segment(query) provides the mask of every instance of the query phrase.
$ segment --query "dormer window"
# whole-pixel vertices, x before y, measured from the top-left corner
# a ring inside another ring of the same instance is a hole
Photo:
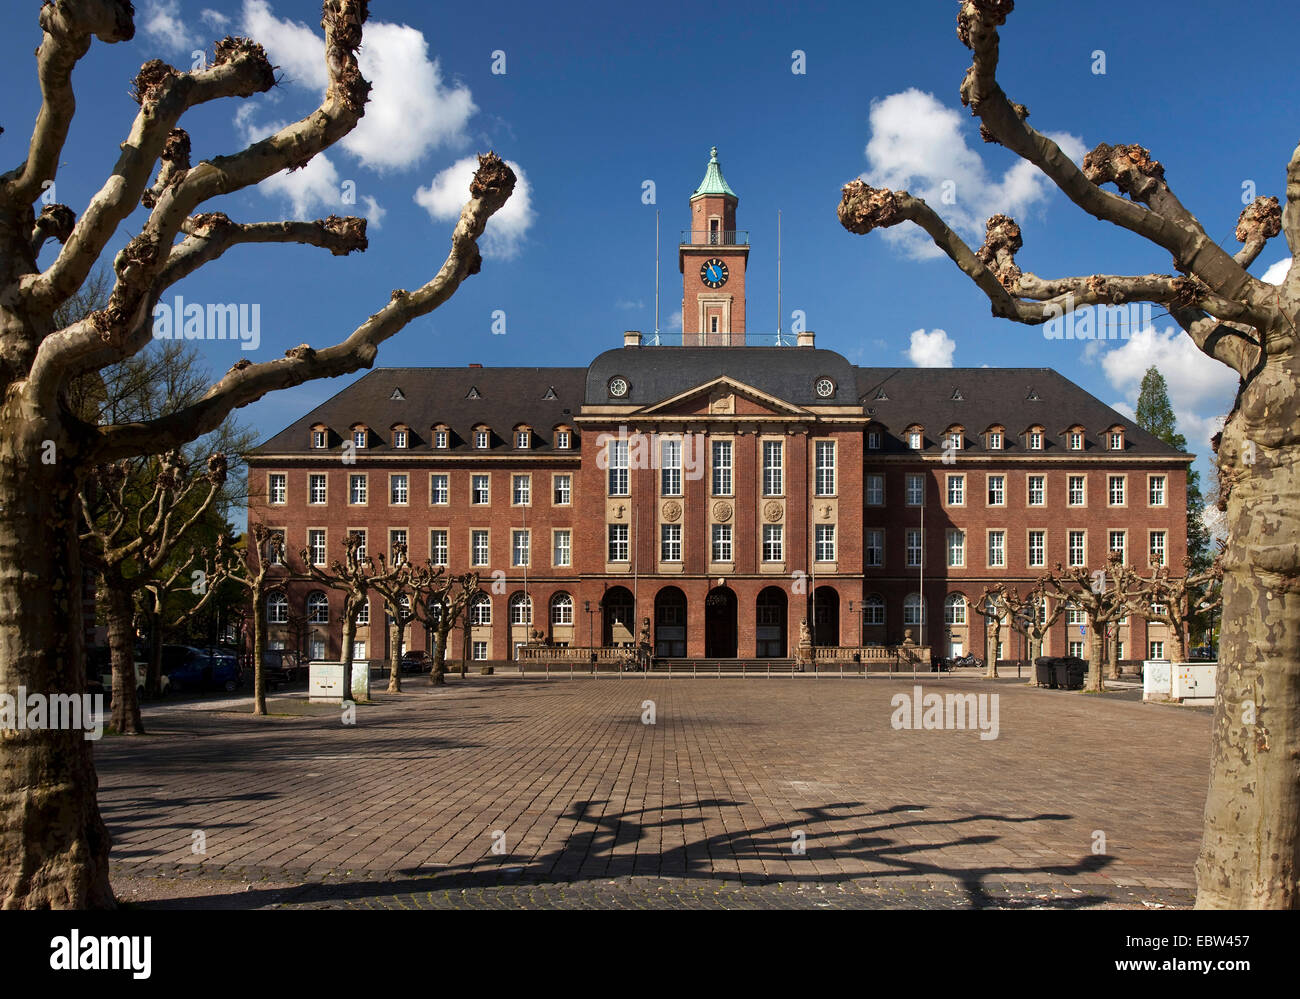
[[[478,429],[474,431],[475,443],[475,448],[485,450],[489,447],[489,431],[485,429]]]
[[[1109,449],[1119,451],[1124,449],[1124,435],[1122,431],[1111,431],[1109,434]]]
[[[881,445],[881,435],[879,431],[868,431],[868,448],[874,450],[880,449]]]
[[[963,433],[959,430],[948,431],[947,438],[947,448],[951,450],[961,450],[963,441]]]
[[[327,447],[327,431],[323,428],[314,428],[311,432],[311,446],[315,449],[323,449]]]
[[[566,430],[561,430],[556,432],[555,439],[555,445],[557,449],[566,450],[571,447],[571,443],[570,432]]]
[[[1028,446],[1030,450],[1043,450],[1043,434],[1041,430],[1034,429],[1027,434]]]
[[[401,449],[408,448],[409,444],[408,430],[404,429],[395,429],[393,432],[393,447]]]
[[[515,443],[516,449],[529,449],[531,446],[531,431],[526,428],[516,429]]]
[[[362,449],[367,447],[368,439],[368,431],[363,427],[353,428],[352,437],[352,441],[355,448]]]
[[[922,447],[922,432],[913,430],[908,432],[908,439],[909,447],[914,450],[920,450]]]
[[[1003,447],[1003,436],[1001,432],[997,431],[991,431],[988,435],[988,446],[989,450],[1001,450]]]
[[[1069,445],[1071,450],[1083,450],[1083,440],[1084,436],[1082,432],[1078,431],[1070,431],[1069,436]]]
[[[449,446],[449,432],[444,425],[439,425],[434,427],[433,432],[433,445],[435,449],[446,450]]]

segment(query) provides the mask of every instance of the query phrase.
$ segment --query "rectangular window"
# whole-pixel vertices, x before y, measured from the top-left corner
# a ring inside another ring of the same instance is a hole
[[[879,431],[868,431],[868,448],[874,450],[880,449],[881,445],[881,436]]]
[[[327,489],[326,485],[327,479],[326,475],[322,474],[311,474],[309,477],[309,503],[314,505],[325,504],[327,500]]]
[[[1069,436],[1070,446],[1071,450],[1083,450],[1083,437],[1082,433],[1076,432],[1071,432]]]
[[[1030,475],[1027,477],[1028,487],[1028,505],[1033,506],[1041,506],[1045,505],[1045,475]]]
[[[988,567],[993,568],[1003,568],[1006,564],[1005,539],[1005,531],[997,530],[988,533]]]
[[[556,436],[556,448],[562,450],[568,450],[570,447],[570,431],[557,431]]]
[[[517,529],[512,531],[512,567],[526,567],[530,565],[530,529]]]
[[[483,430],[477,430],[475,433],[475,446],[479,449],[487,449],[489,445],[489,431]]]
[[[954,451],[962,449],[963,435],[960,431],[955,431],[948,434],[947,450]]]
[[[1032,432],[1028,435],[1029,439],[1029,447],[1033,450],[1042,450],[1043,437],[1041,432]]]
[[[908,506],[922,506],[925,493],[924,475],[919,473],[908,473],[906,479],[906,501]]]
[[[553,504],[563,506],[571,505],[571,475],[567,474],[562,474],[554,476],[553,483]]]
[[[1162,507],[1165,505],[1165,489],[1166,479],[1164,475],[1154,475],[1149,477],[1149,506]]]
[[[390,505],[406,505],[408,501],[408,474],[403,473],[390,475]]]
[[[921,432],[917,431],[908,431],[908,437],[909,447],[914,450],[918,450],[922,449],[923,443],[923,436]]]
[[[906,563],[908,567],[921,567],[923,555],[922,534],[920,529],[908,529],[906,533]]]
[[[269,476],[269,502],[273,505],[284,505],[287,501],[287,476],[284,474],[274,473]]]
[[[989,475],[987,479],[987,506],[1005,506],[1005,475]]]
[[[475,566],[487,566],[489,562],[489,530],[472,530],[471,535],[471,564]]]
[[[1071,530],[1068,536],[1069,565],[1073,567],[1086,565],[1086,533],[1081,530]]]
[[[1116,639],[1116,657],[1119,661],[1124,659],[1124,654],[1125,644],[1123,640]]]
[[[819,562],[836,562],[836,526],[832,524],[817,524],[815,531],[815,559]]]
[[[1028,541],[1028,563],[1030,567],[1041,567],[1046,565],[1045,540],[1046,531],[1040,530],[1034,530],[1029,532]]]
[[[608,525],[608,562],[629,562],[629,525],[619,524]]]
[[[322,529],[313,529],[308,531],[308,542],[309,556],[313,565],[321,566],[326,564],[326,531]]]
[[[432,474],[430,482],[430,491],[431,503],[435,505],[449,505],[449,476],[445,474]]]
[[[947,476],[947,501],[948,505],[960,506],[964,504],[964,484],[965,476],[962,474],[951,474]]]
[[[884,625],[884,601],[878,596],[868,597],[864,605],[864,614],[863,625]]]
[[[1110,506],[1123,506],[1125,503],[1125,477],[1122,475],[1112,475],[1108,477],[1108,501]]]
[[[320,449],[325,448],[327,443],[326,438],[326,431],[322,430],[312,430],[312,447]]]
[[[1068,479],[1068,503],[1072,506],[1083,506],[1086,502],[1086,478],[1082,475],[1071,475]]]
[[[407,430],[394,430],[393,447],[406,449],[408,440]]]
[[[682,442],[678,439],[666,439],[660,441],[661,496],[682,496]]]
[[[449,554],[448,531],[444,529],[437,529],[430,532],[430,546],[431,560],[434,565],[445,566],[449,564]]]
[[[768,496],[783,496],[783,441],[763,441],[763,495]]]
[[[1126,532],[1123,530],[1110,530],[1108,534],[1108,550],[1119,554],[1122,564],[1126,559]]]
[[[471,480],[471,504],[476,505],[485,505],[490,503],[490,476],[486,474],[474,474]]]
[[[353,431],[353,443],[356,449],[362,449],[366,447],[368,442],[368,432],[363,429]]]
[[[1123,450],[1123,434],[1118,432],[1112,432],[1109,436],[1110,445],[1109,445],[1111,450]]]
[[[763,562],[784,562],[783,533],[783,525],[777,524],[769,524],[763,526]]]
[[[712,442],[713,477],[712,484],[714,495],[732,495],[732,441],[726,440]]]
[[[1149,653],[1148,658],[1154,660],[1162,660],[1164,657],[1164,641],[1149,641]]]
[[[884,474],[867,474],[866,479],[866,505],[884,506]]]
[[[529,431],[518,431],[516,435],[516,447],[519,449],[529,449],[531,441],[531,435]]]
[[[530,505],[531,489],[531,476],[526,474],[512,476],[512,505]]]
[[[819,496],[831,496],[836,494],[836,443],[832,441],[817,441],[815,445],[815,493]]]
[[[712,540],[711,551],[712,561],[716,563],[728,563],[733,561],[732,540],[732,529],[730,524],[713,524],[712,529]]]
[[[621,440],[612,440],[608,442],[608,495],[613,496],[624,496],[629,495],[629,444],[627,439]]]
[[[1084,658],[1084,644],[1082,641],[1072,640],[1068,643],[1069,647],[1069,656],[1076,658]]]
[[[960,567],[965,565],[965,532],[961,530],[949,530],[947,534],[948,542],[948,566],[953,567]]]
[[[682,558],[681,524],[662,524],[660,542],[660,560],[664,562],[680,562]]]
[[[390,564],[395,565],[402,564],[409,560],[409,554],[406,550],[407,542],[407,531],[403,529],[390,529]]]
[[[989,437],[989,450],[998,450],[1002,449],[1003,434],[999,432],[990,432]]]
[[[367,475],[363,473],[361,474],[353,474],[349,476],[349,503],[355,505],[363,505],[367,503]]]
[[[567,567],[571,565],[571,530],[565,529],[555,531],[553,537],[554,541],[553,560],[553,565],[557,567]]]
[[[434,444],[436,449],[446,449],[448,445],[449,436],[447,431],[443,430],[437,430],[434,435]]]
[[[472,655],[473,661],[486,661],[488,657],[488,643],[485,641],[476,640],[472,642]]]
[[[884,531],[880,529],[870,529],[866,531],[865,538],[866,545],[865,550],[866,566],[871,567],[879,567],[884,565]]]
[[[1160,531],[1152,531],[1150,535],[1150,563],[1153,565],[1166,565],[1166,532],[1162,530]]]
[[[1066,616],[1066,623],[1068,627],[1086,626],[1086,616],[1083,609],[1075,606],[1067,607]]]
[[[358,561],[363,560],[366,556],[366,552],[367,534],[366,529],[350,529],[348,533],[351,538],[355,539],[357,543],[356,556]]]

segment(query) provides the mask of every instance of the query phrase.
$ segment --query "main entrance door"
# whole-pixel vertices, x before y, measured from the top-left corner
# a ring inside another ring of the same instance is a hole
[[[655,598],[655,656],[667,658],[684,658],[686,654],[686,640],[687,602],[684,593],[676,587],[671,586],[660,589]]]
[[[705,601],[705,655],[710,658],[736,658],[738,643],[737,612],[737,601],[734,591],[727,587],[718,587],[710,591]]]
[[[768,587],[760,592],[756,604],[756,655],[761,658],[784,658],[787,653],[786,628],[787,616],[787,599],[784,590],[779,587]]]

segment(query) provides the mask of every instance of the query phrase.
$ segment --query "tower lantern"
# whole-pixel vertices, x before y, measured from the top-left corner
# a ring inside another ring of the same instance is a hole
[[[736,209],[739,199],[723,175],[716,145],[712,150],[704,178],[690,199],[691,228],[682,232],[679,248],[679,268],[683,276],[682,324],[684,345],[743,346],[745,342],[745,274],[749,248],[747,231],[736,230]]]

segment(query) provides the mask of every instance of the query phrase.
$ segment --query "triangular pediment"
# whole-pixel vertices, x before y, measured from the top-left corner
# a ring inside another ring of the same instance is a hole
[[[727,376],[721,376],[638,411],[640,415],[667,416],[734,416],[739,418],[770,416],[808,416],[808,410]]]

